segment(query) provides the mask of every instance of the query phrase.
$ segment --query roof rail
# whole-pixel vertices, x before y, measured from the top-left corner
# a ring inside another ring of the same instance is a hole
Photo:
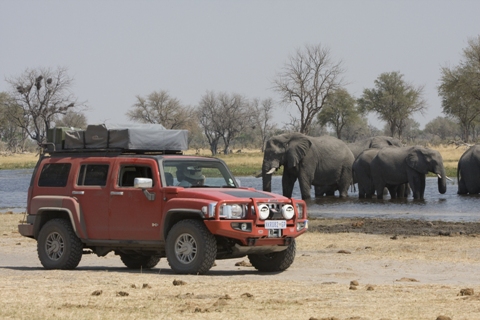
[[[54,145],[52,149],[52,143],[48,143],[39,145],[43,148],[43,154],[81,154],[104,153],[116,155],[123,154],[142,154],[146,155],[171,154],[182,155],[184,151],[178,150],[139,150],[133,149],[111,148],[93,148],[71,149],[66,149],[56,150]]]

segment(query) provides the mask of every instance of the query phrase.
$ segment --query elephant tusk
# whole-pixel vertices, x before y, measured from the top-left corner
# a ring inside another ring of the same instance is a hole
[[[454,181],[452,179],[447,176],[446,175],[446,180],[450,181]],[[439,174],[437,174],[437,177],[440,179],[442,179],[442,176]]]
[[[273,168],[271,169],[267,172],[265,173],[268,175],[273,174],[276,170],[276,168]]]

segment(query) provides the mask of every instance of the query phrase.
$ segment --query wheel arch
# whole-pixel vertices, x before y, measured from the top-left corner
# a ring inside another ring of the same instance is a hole
[[[41,229],[50,220],[58,218],[66,220],[71,224],[75,233],[79,238],[79,235],[75,224],[72,223],[73,219],[73,215],[71,211],[67,209],[63,208],[59,208],[45,207],[46,208],[41,208],[37,211],[34,226],[34,238],[37,239]]]
[[[172,209],[166,213],[163,226],[163,239],[166,240],[169,232],[174,225],[181,220],[190,219],[200,220],[203,221],[203,214],[200,210],[184,209]]]

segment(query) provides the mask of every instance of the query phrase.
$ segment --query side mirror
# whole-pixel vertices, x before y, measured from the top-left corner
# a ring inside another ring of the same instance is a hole
[[[146,197],[149,201],[154,201],[155,199],[155,193],[151,193],[147,190],[145,189],[150,188],[153,186],[153,182],[152,179],[148,178],[135,178],[134,181],[134,188],[137,188],[142,189],[143,192]]]
[[[134,187],[137,188],[145,189],[146,188],[150,188],[153,186],[153,182],[152,179],[148,178],[135,178],[134,181]]]

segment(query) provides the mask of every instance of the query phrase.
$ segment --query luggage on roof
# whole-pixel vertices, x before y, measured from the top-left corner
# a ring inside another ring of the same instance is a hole
[[[175,150],[179,151],[188,149],[188,130],[173,130],[165,129],[161,124],[130,124],[126,125],[110,124],[99,124],[97,125],[88,125],[86,130],[70,130],[64,131],[64,141],[62,141],[63,150],[94,149],[111,149],[157,151],[170,150]],[[59,146],[58,141],[47,141],[50,143],[55,143],[56,147]]]

